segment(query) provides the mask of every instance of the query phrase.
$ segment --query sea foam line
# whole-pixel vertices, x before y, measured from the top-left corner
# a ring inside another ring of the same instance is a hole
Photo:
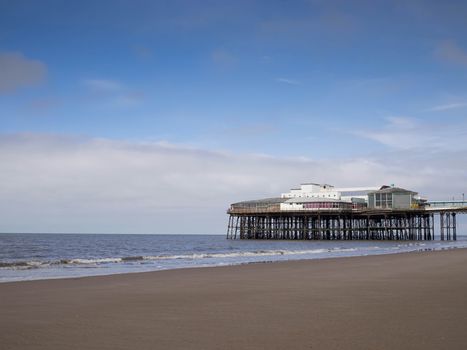
[[[26,269],[43,268],[53,266],[63,266],[96,265],[115,263],[126,263],[146,261],[179,260],[191,260],[225,258],[248,257],[295,255],[320,254],[331,252],[349,252],[356,251],[356,248],[332,248],[328,249],[296,250],[264,250],[229,253],[207,253],[191,254],[169,255],[141,256],[116,257],[106,258],[97,258],[93,259],[87,258],[82,258],[64,259],[53,261],[26,261],[0,262],[0,268],[5,269]]]

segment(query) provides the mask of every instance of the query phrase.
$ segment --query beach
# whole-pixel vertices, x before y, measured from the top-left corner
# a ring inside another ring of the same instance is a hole
[[[467,249],[455,249],[449,251],[421,252],[358,257],[250,264],[235,266],[197,268],[91,277],[4,283],[0,284],[0,349],[463,349],[467,348]]]

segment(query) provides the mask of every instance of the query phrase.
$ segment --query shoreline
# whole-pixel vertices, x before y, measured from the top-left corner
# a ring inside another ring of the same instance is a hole
[[[322,260],[354,258],[370,256],[392,255],[407,254],[425,253],[458,250],[467,250],[467,247],[442,247],[438,249],[428,248],[423,249],[423,248],[411,251],[389,252],[385,252],[376,254],[372,254],[348,256],[319,257],[315,258],[291,259],[287,260],[269,260],[246,262],[241,262],[222,265],[192,266],[186,266],[171,268],[129,272],[118,272],[92,275],[72,276],[63,276],[40,278],[27,279],[21,280],[0,282],[0,285],[14,283],[19,283],[39,281],[62,280],[73,279],[92,278],[109,276],[153,273],[165,271],[181,270],[185,270],[213,268],[230,267],[247,265],[258,264],[285,263],[289,262]]]
[[[393,254],[281,262],[276,264],[258,264],[170,270],[79,278],[0,283],[0,330],[0,343],[7,349],[155,349],[349,349],[464,349],[467,345],[467,335],[464,331],[464,324],[467,319],[467,249],[455,249],[447,251],[416,252],[409,254]]]

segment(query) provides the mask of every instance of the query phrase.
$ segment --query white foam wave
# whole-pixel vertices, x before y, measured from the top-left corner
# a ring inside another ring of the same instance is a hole
[[[192,260],[199,259],[227,258],[246,257],[273,256],[290,255],[294,255],[317,254],[324,253],[334,251],[333,249],[315,249],[313,250],[268,250],[252,251],[229,253],[207,253],[195,254],[158,256],[144,256],[143,259],[146,260],[163,260],[186,259]],[[349,249],[350,251],[355,249]]]
[[[181,260],[221,259],[250,258],[272,256],[287,256],[310,255],[341,252],[349,252],[356,251],[356,248],[333,248],[329,249],[293,250],[266,250],[248,251],[225,253],[197,253],[191,254],[169,255],[141,256],[118,257],[100,258],[81,258],[65,259],[54,261],[22,261],[6,263],[1,263],[0,268],[7,269],[29,269],[44,268],[52,266],[86,266],[86,267],[106,264],[119,263],[134,263],[146,261]]]
[[[78,259],[63,260],[59,263],[64,264],[94,264],[113,263],[117,263],[122,261],[122,258],[108,258],[88,259],[84,259],[76,258]]]
[[[423,249],[424,244],[417,243],[401,244],[391,247],[377,246],[355,247],[343,247],[296,250],[279,249],[275,250],[260,250],[227,252],[223,252],[164,255],[133,256],[121,257],[93,258],[81,258],[65,259],[54,261],[26,261],[0,262],[0,269],[9,269],[20,270],[35,269],[53,267],[97,267],[104,266],[108,264],[142,264],[160,261],[164,266],[163,261],[173,261],[177,260],[188,261],[199,261],[196,265],[202,266],[205,258],[205,264],[234,264],[255,261],[266,261],[263,259],[269,257],[273,259],[287,260],[287,258],[279,258],[290,256],[290,259],[310,259],[329,256],[340,256],[382,254],[397,251],[412,251]],[[449,245],[441,249],[450,249]],[[433,250],[438,250],[440,247],[434,247]]]

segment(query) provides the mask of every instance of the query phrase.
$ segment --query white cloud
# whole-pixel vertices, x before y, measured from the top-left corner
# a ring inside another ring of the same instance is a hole
[[[430,111],[442,111],[454,109],[462,108],[467,106],[467,102],[461,102],[457,103],[453,103],[435,106],[427,110]]]
[[[131,142],[118,140],[30,134],[0,136],[0,232],[116,232],[141,233],[225,233],[226,209],[230,203],[242,200],[274,196],[302,182],[311,181],[332,183],[341,186],[357,186],[393,183],[420,191],[424,194],[443,198],[443,193],[459,193],[467,181],[467,152],[449,152],[431,153],[398,151],[365,157],[316,161],[305,158],[282,158],[250,154],[240,155],[189,148],[168,143]]]
[[[5,52],[0,54],[0,93],[12,92],[20,88],[36,85],[40,83],[45,79],[47,72],[46,65],[40,61],[27,58],[22,54],[17,52]]]
[[[352,133],[358,136],[372,140],[396,150],[415,150],[424,152],[441,151],[449,150],[453,151],[460,150],[467,150],[467,123],[455,123],[439,122],[435,123],[428,121],[404,117],[391,117],[386,119],[386,124],[377,129],[365,130],[358,131]]]

